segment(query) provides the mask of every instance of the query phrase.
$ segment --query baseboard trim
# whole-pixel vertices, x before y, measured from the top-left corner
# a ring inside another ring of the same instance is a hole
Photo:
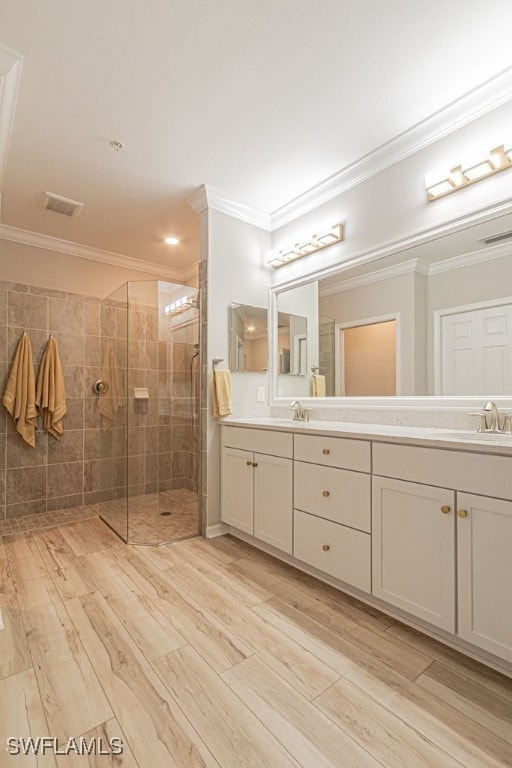
[[[218,524],[206,527],[206,535],[205,533],[207,539],[222,536],[230,533],[231,528],[223,522]]]

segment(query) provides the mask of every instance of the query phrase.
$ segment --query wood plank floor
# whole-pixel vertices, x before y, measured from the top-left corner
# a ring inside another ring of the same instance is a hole
[[[229,536],[208,541],[198,538],[158,548],[126,546],[96,518],[41,531],[4,537],[0,545],[0,605],[6,629],[0,631],[1,765],[100,768],[196,768],[450,768],[512,768],[512,681],[341,593]],[[53,736],[61,740],[102,737],[104,747],[113,736],[123,739],[124,755],[10,756],[4,751],[7,737]]]

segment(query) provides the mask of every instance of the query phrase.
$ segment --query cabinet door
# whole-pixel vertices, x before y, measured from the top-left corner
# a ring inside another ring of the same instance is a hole
[[[457,517],[459,614],[459,636],[464,639],[508,661],[512,661],[512,502],[466,494],[457,494],[457,511],[466,515]]]
[[[293,477],[293,460],[256,453],[255,457],[254,494],[254,536],[287,553],[292,554],[292,539],[293,501],[292,497]]]
[[[455,578],[456,574],[455,549],[455,495],[452,491],[419,484],[379,477],[373,477],[372,529],[372,591],[373,595],[436,626],[451,632],[455,632]]]
[[[254,490],[253,486],[254,472],[254,454],[249,451],[231,448],[224,448],[222,454],[221,520],[225,523],[233,526],[249,534],[253,535],[253,502]]]

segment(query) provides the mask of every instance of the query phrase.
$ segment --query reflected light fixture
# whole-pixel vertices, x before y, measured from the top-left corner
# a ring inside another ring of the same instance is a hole
[[[256,329],[257,328],[253,325],[248,325],[246,329],[249,332],[254,332]]]
[[[197,300],[191,297],[184,296],[164,307],[164,314],[172,316],[191,308],[197,308]]]
[[[169,236],[164,239],[164,241],[167,245],[171,245],[174,246],[179,244],[179,240],[177,237],[173,236]]]
[[[342,241],[344,232],[343,224],[339,223],[332,226],[331,230],[321,235],[314,234],[309,241],[296,243],[293,247],[288,247],[269,253],[268,264],[274,268],[278,268],[292,261],[322,250],[334,244]]]
[[[453,168],[447,173],[440,173],[433,172],[426,175],[425,180],[428,202],[436,200],[479,181],[490,177],[502,171],[512,167],[512,147],[506,150],[504,144],[491,150],[488,157],[467,167],[457,166]]]

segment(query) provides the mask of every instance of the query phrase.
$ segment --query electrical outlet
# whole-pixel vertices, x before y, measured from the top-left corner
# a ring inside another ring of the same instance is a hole
[[[261,386],[257,388],[257,401],[260,402],[264,402],[266,401],[265,388],[264,386]]]

